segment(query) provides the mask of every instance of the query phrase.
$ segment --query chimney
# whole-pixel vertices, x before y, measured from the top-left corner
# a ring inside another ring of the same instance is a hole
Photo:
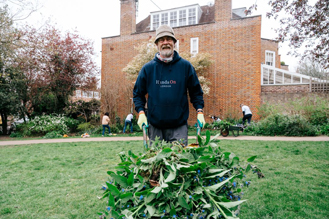
[[[216,22],[227,21],[231,20],[232,16],[232,0],[215,0],[215,20]]]
[[[136,32],[136,2],[138,2],[138,0],[120,0],[121,4],[120,26],[120,35],[129,35]]]

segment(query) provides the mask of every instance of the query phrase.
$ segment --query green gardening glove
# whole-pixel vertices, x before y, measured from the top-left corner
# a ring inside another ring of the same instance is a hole
[[[138,122],[137,123],[141,130],[143,125],[144,123],[147,127],[148,125],[147,119],[144,112],[140,112],[139,115]]]

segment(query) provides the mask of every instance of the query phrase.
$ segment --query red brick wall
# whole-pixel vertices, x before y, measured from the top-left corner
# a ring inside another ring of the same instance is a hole
[[[180,53],[190,51],[190,38],[195,37],[199,37],[199,53],[206,52],[211,54],[214,62],[210,68],[208,76],[211,82],[210,93],[208,96],[204,96],[205,102],[205,114],[219,115],[221,119],[229,116],[239,118],[241,115],[239,104],[242,103],[248,105],[255,114],[255,119],[257,119],[257,108],[261,103],[261,35],[261,16],[256,16],[244,19],[230,20],[230,13],[226,12],[231,9],[231,0],[216,0],[216,9],[221,8],[217,16],[225,14],[224,18],[217,18],[215,23],[174,28],[176,37],[179,41],[179,49]],[[130,108],[130,101],[127,93],[124,93],[124,86],[132,83],[126,80],[122,70],[136,54],[134,46],[143,41],[147,41],[151,37],[155,37],[155,31],[151,31],[146,33],[124,35],[102,39],[102,90],[104,85],[109,84],[115,89],[119,90],[120,95],[117,99],[117,112],[120,117],[124,119]],[[195,124],[196,118],[194,109],[190,106],[190,114],[189,125]],[[206,118],[206,122],[211,122],[211,118]]]

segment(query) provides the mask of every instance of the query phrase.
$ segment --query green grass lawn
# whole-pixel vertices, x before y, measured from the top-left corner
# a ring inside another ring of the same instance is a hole
[[[0,218],[34,218],[79,218],[83,219],[98,218],[96,213],[100,210],[104,210],[106,206],[106,200],[99,200],[98,197],[102,195],[101,187],[107,179],[106,171],[110,170],[119,162],[118,152],[131,150],[135,153],[143,152],[142,141],[127,141],[125,142],[93,142],[27,145],[21,146],[6,146],[0,147]],[[255,174],[248,177],[253,181],[250,187],[245,193],[244,198],[249,200],[242,205],[240,218],[244,219],[275,218],[307,218],[318,219],[328,218],[329,212],[329,142],[287,142],[273,141],[269,142],[257,141],[222,140],[219,144],[223,150],[233,152],[243,160],[255,155],[259,156],[254,162],[263,172],[266,178],[258,179]]]

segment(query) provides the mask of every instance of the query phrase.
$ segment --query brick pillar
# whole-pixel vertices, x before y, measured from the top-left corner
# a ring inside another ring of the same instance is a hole
[[[232,0],[215,0],[215,20],[216,22],[227,21],[231,19],[232,17]]]
[[[120,35],[129,35],[136,32],[136,1],[139,1],[137,0],[120,0],[121,4],[120,26]]]

